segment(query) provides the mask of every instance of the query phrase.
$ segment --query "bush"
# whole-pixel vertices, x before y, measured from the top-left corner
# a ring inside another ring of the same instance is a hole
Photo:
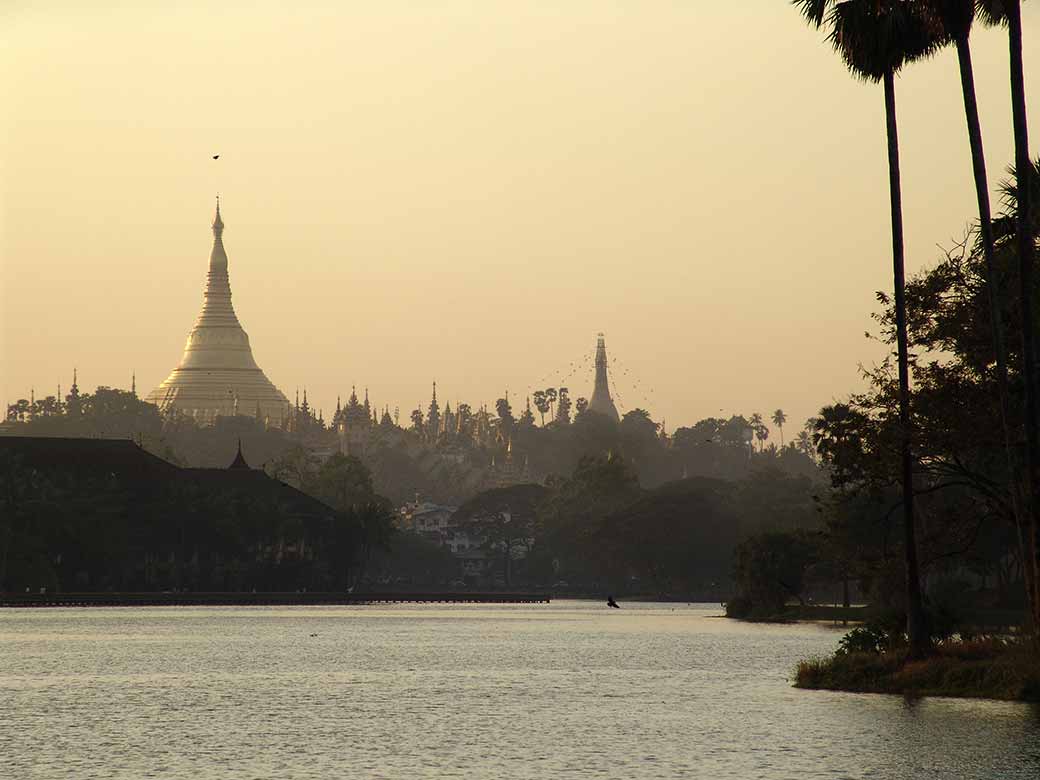
[[[839,642],[837,654],[844,655],[851,653],[869,653],[880,654],[888,648],[889,640],[887,633],[882,630],[871,627],[857,627],[845,634]]]
[[[908,662],[904,651],[897,649],[884,652],[840,650],[831,658],[811,658],[800,662],[795,672],[795,686],[803,688],[912,695],[933,695],[1031,701],[1040,700],[1040,662],[1029,644],[1012,640],[992,639],[974,642],[943,641],[937,645],[935,654],[921,661]],[[853,640],[867,645],[870,631]]]

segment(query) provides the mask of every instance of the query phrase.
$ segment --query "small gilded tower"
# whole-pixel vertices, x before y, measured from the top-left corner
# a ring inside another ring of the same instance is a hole
[[[609,387],[607,357],[606,353],[604,335],[600,332],[598,335],[595,362],[595,382],[588,409],[603,415],[616,422],[620,420],[619,414],[611,397]]]
[[[240,413],[261,415],[275,425],[283,424],[289,400],[265,375],[254,360],[248,336],[239,322],[232,306],[227,257],[222,240],[224,228],[218,200],[212,229],[214,236],[202,309],[188,338],[180,363],[162,383],[145,398],[165,410],[174,410],[190,415],[201,423],[211,423],[219,416],[230,416]]]

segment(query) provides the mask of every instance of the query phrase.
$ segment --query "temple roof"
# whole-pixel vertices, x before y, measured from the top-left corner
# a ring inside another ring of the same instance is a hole
[[[239,437],[236,457],[228,467],[229,470],[240,469],[250,469],[250,467],[243,457],[241,439]]]

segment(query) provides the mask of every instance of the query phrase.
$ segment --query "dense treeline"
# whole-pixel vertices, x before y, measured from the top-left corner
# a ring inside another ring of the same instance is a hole
[[[752,471],[737,481],[698,476],[643,489],[631,464],[622,457],[610,455],[583,457],[570,477],[550,479],[545,486],[523,485],[484,492],[458,509],[455,519],[482,539],[508,581],[541,585],[552,584],[574,592],[657,595],[667,597],[719,599],[730,591],[730,562],[739,542],[767,529],[789,531],[820,528],[820,514],[814,496],[821,486],[809,478],[772,468]]]
[[[375,491],[400,506],[418,493],[431,501],[457,506],[483,490],[503,482],[543,482],[552,475],[571,474],[585,455],[623,454],[644,486],[655,486],[690,475],[737,480],[756,468],[772,467],[813,477],[817,472],[808,423],[786,443],[769,442],[770,431],[761,414],[705,419],[667,434],[645,409],[631,410],[617,423],[582,406],[575,414],[556,415],[540,426],[529,408],[516,417],[508,400],[500,398],[494,414],[483,408],[473,413],[466,404],[442,412],[435,398],[427,415],[417,413],[411,427],[399,427],[386,412],[377,423],[369,410],[353,396],[328,425],[306,403],[294,409],[286,428],[272,427],[251,415],[218,417],[212,425],[200,425],[190,417],[159,409],[127,391],[99,386],[94,393],[71,392],[64,398],[22,399],[8,407],[6,431],[15,435],[130,438],[164,459],[190,467],[224,467],[240,439],[248,462],[301,488],[304,471],[314,471],[333,452],[353,453],[371,470]],[[782,435],[787,418],[779,408],[770,418]]]

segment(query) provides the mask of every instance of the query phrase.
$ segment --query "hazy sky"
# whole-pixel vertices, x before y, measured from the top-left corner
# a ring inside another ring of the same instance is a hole
[[[220,191],[235,305],[262,369],[289,396],[302,387],[327,416],[353,383],[406,417],[437,381],[441,399],[491,403],[508,389],[513,402],[592,353],[597,330],[628,375],[618,378],[622,407],[645,406],[672,427],[722,413],[786,410],[792,427],[859,384],[857,364],[877,361],[883,350],[864,338],[877,289],[891,288],[882,88],[853,81],[830,49],[785,0],[553,0],[110,2],[5,0],[0,15],[0,217],[0,401],[67,390],[74,365],[83,387],[128,385],[133,370],[143,395],[175,367],[200,304],[210,246],[214,193]],[[912,270],[935,260],[938,246],[962,234],[975,209],[955,55],[948,51],[905,73],[898,83],[908,264]],[[975,73],[993,186],[1012,157],[1005,33],[979,29],[974,36]],[[1027,83],[1040,86],[1040,3],[1025,3]],[[566,382],[575,397],[591,393],[591,370]]]

